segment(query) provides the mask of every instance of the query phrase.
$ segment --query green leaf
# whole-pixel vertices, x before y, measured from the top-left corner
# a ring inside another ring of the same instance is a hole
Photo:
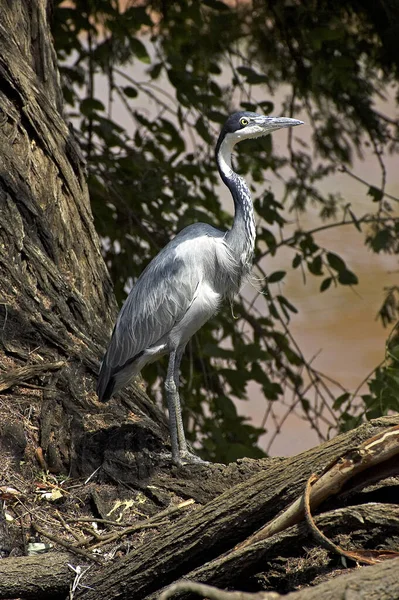
[[[272,102],[268,101],[261,101],[263,102],[259,102],[259,106],[262,110],[264,114],[269,114],[273,112],[274,110],[274,105]]]
[[[94,98],[86,98],[81,101],[80,106],[80,111],[83,115],[88,116],[92,115],[94,111],[104,111],[105,107],[103,103],[98,100]]]
[[[352,272],[349,270],[345,269],[345,270],[339,272],[338,277],[338,281],[343,285],[354,285],[358,284],[358,279],[356,275]]]
[[[262,385],[262,390],[266,397],[270,400],[278,400],[278,398],[283,392],[281,386],[277,383],[269,382],[269,383]]]
[[[216,97],[214,98],[220,98],[222,95],[222,91],[220,87],[213,81],[211,81],[209,85],[210,92]]]
[[[246,82],[251,85],[255,85],[260,84],[267,83],[268,79],[266,75],[259,74],[253,69],[249,67],[242,66],[237,68],[237,71],[246,78]]]
[[[260,345],[254,343],[252,344],[245,344],[240,354],[242,354],[244,359],[246,363],[251,362],[261,361],[270,359],[270,357],[266,351],[262,349]]]
[[[278,295],[277,294],[277,299],[281,306],[284,307],[285,307],[290,311],[294,313],[298,313],[298,311],[295,306],[288,301],[284,296]]]
[[[335,399],[334,403],[333,404],[333,408],[334,410],[338,410],[350,397],[350,393],[346,392],[345,392]]]
[[[379,253],[379,252],[388,250],[391,246],[393,237],[391,231],[387,228],[379,230],[374,237],[369,238],[370,244],[374,252]]]
[[[322,258],[320,254],[316,256],[315,256],[313,260],[312,261],[307,263],[308,269],[313,275],[321,275],[323,274],[322,269]]]
[[[121,12],[118,16],[120,15],[123,25],[127,24],[131,32],[132,31],[137,31],[144,25],[150,27],[154,24],[153,23],[150,17],[147,13],[145,6],[130,6],[125,12]],[[105,4],[109,4],[112,5],[112,3],[106,2]],[[97,0],[97,4],[102,4]],[[102,3],[104,6],[104,1]]]
[[[344,261],[336,254],[331,252],[328,252],[326,256],[328,262],[332,269],[333,269],[338,272],[346,270],[346,265]]]
[[[212,110],[208,112],[207,113],[207,117],[212,121],[216,122],[220,124],[224,124],[226,117],[225,113],[219,112],[221,111]]]
[[[295,269],[300,265],[302,261],[302,257],[301,255],[297,253],[294,258],[292,262],[292,267]]]
[[[237,417],[237,411],[236,407],[234,403],[231,399],[225,396],[220,396],[215,399],[215,405],[218,411],[220,411],[221,415],[231,420]]]
[[[333,280],[333,278],[331,277],[327,277],[329,278],[324,279],[321,284],[320,287],[320,292],[326,291],[330,286]]]
[[[158,62],[160,63],[156,63],[149,68],[148,71],[152,79],[157,79],[160,75],[164,65],[163,64],[162,62]]]
[[[271,254],[273,255],[275,254],[277,242],[275,237],[271,231],[270,229],[262,228],[258,234],[258,239],[264,241],[270,250]]]
[[[349,209],[349,213],[352,219],[355,226],[359,232],[362,232],[361,226],[354,213]]]
[[[396,344],[391,347],[390,345],[388,349],[389,356],[395,360],[395,361],[399,361],[399,344]]]
[[[208,343],[203,346],[202,350],[205,355],[226,359],[231,359],[235,357],[234,351],[229,349],[223,348],[215,344]]]
[[[276,271],[271,274],[267,276],[267,279],[268,283],[275,283],[280,281],[285,277],[286,273],[285,271]]]
[[[123,89],[125,95],[131,98],[136,98],[138,95],[137,89],[131,86],[125,86]]]
[[[233,394],[241,398],[245,396],[245,390],[247,383],[249,374],[233,369],[226,369],[220,369],[219,372],[226,380],[230,386]]]
[[[206,143],[210,144],[213,142],[213,138],[209,131],[209,129],[205,123],[204,119],[201,117],[199,117],[196,122],[195,127],[199,135],[203,138]]]
[[[218,12],[226,12],[230,10],[229,6],[223,2],[219,0],[202,0],[202,4],[207,6]]]
[[[139,40],[137,38],[131,37],[129,41],[130,46],[133,53],[140,61],[145,63],[150,64],[151,60],[149,55],[143,43]]]
[[[305,256],[311,255],[318,251],[319,247],[314,241],[311,235],[306,235],[300,240],[299,245]]]
[[[240,102],[240,106],[243,110],[252,112],[256,112],[257,106],[256,104],[252,102],[242,101]]]
[[[383,191],[381,189],[377,188],[374,186],[370,186],[368,190],[367,195],[371,196],[374,203],[375,202],[379,202],[383,199],[384,195]]]

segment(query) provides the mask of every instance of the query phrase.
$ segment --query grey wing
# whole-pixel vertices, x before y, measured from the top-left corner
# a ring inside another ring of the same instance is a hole
[[[156,344],[169,333],[176,323],[182,319],[193,301],[198,284],[199,276],[198,269],[180,258],[173,247],[167,247],[157,255],[143,272],[132,289],[120,312],[106,353],[102,363],[97,389],[100,399],[106,401],[112,394],[112,390],[109,385],[116,372],[120,371],[130,364],[148,348]]]
[[[162,339],[184,315],[187,311],[194,297],[198,279],[188,272],[187,265],[176,257],[172,259],[158,255],[142,274],[131,291],[119,315],[110,346],[107,353],[107,361],[114,366],[119,366]]]

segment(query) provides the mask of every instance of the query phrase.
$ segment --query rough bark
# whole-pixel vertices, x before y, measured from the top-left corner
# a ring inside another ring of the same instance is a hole
[[[22,596],[27,600],[40,598],[44,600],[54,598],[58,593],[60,598],[66,597],[70,585],[74,580],[76,574],[68,567],[68,563],[73,563],[73,557],[67,554],[55,553],[26,557],[8,558],[0,561],[0,598],[17,598]]]
[[[284,532],[244,549],[225,554],[184,575],[183,581],[187,580],[209,584],[222,589],[256,589],[259,581],[268,589],[285,593],[293,589],[312,584],[316,584],[346,571],[339,556],[331,555],[317,544],[305,524],[301,523],[288,529]],[[395,505],[376,504],[372,505],[342,508],[320,515],[316,520],[317,524],[329,538],[343,540],[342,544],[347,549],[384,547],[389,539],[389,546],[399,548],[399,507]],[[180,600],[190,598],[190,594],[181,592],[173,597]],[[154,600],[160,596],[158,591],[145,597],[148,600]],[[345,561],[349,567],[354,566],[355,562]]]
[[[318,600],[322,598],[326,600],[390,600],[399,596],[399,558],[389,563],[384,563],[370,567],[356,570],[351,573],[335,579],[335,578],[316,587],[289,594],[283,597],[287,600]]]
[[[318,546],[303,522],[246,548],[233,549],[302,494],[311,472],[319,472],[373,435],[399,423],[399,416],[376,420],[298,456],[283,459],[243,460],[233,465],[174,467],[162,455],[168,440],[165,415],[153,405],[138,385],[103,407],[97,401],[94,391],[98,362],[117,310],[91,215],[83,162],[76,142],[63,117],[61,95],[45,0],[3,0],[0,4],[0,369],[0,498],[5,513],[0,515],[0,590],[4,597],[45,597],[36,591],[41,584],[55,596],[65,592],[70,575],[58,553],[36,558],[12,558],[15,552],[24,553],[29,538],[50,539],[80,553],[73,564],[90,561],[95,546],[100,566],[94,564],[82,582],[94,589],[77,589],[74,596],[98,600],[155,598],[163,587],[183,577],[227,587],[288,592],[339,572],[341,560]],[[350,481],[339,496],[332,496],[319,507],[316,521],[328,536],[347,548],[367,547],[393,551],[398,548],[397,465],[395,459]],[[397,561],[388,561],[382,570],[394,596]],[[12,590],[5,585],[13,579],[15,560],[25,577],[22,587]],[[197,503],[180,510],[182,499],[193,498]],[[119,517],[127,525],[118,538]],[[91,520],[97,519],[100,530],[93,529]],[[54,564],[43,573],[42,564]],[[58,584],[52,575],[59,573]]]
[[[94,391],[95,375],[116,311],[110,279],[100,252],[99,240],[94,227],[85,178],[85,166],[78,146],[63,117],[59,79],[48,19],[46,0],[0,2],[0,255],[0,291],[1,367],[6,371],[7,393],[1,397],[0,409],[2,438],[19,438],[19,444],[15,457],[7,440],[5,445],[14,464],[18,464],[22,450],[33,452],[31,441],[23,432],[22,421],[28,411],[34,426],[39,428],[39,442],[48,468],[53,472],[70,472],[75,475],[88,473],[99,466],[99,447],[102,458],[107,450],[107,443],[121,422],[127,422],[126,435],[136,432],[136,414],[145,425],[148,414],[152,418],[147,435],[145,426],[140,429],[141,446],[162,444],[166,437],[165,420],[140,390],[124,405],[114,402],[104,408],[98,405]],[[56,361],[63,363],[55,373],[53,365]],[[11,414],[8,408],[9,402],[16,408]],[[19,373],[19,379],[12,380],[12,373]],[[102,434],[95,435],[102,425]]]
[[[116,564],[111,565],[105,569],[106,576],[91,579],[92,590],[85,590],[82,594],[85,600],[109,597],[139,599],[149,596],[162,587],[189,573],[202,565],[210,566],[211,572],[200,581],[214,582],[214,568],[227,586],[231,576],[233,584],[246,578],[247,555],[242,561],[238,556],[226,571],[226,579],[224,579],[224,566],[218,571],[219,563],[212,564],[212,560],[222,555],[271,519],[303,493],[307,479],[314,472],[320,472],[328,465],[364,440],[369,438],[382,429],[399,423],[399,416],[377,420],[356,430],[340,436],[318,447],[290,458],[265,461],[263,469],[246,481],[233,487],[188,516],[182,518],[162,531],[162,540],[157,537],[149,540],[145,545],[132,552]],[[252,572],[261,571],[264,558],[264,554],[248,564]],[[298,539],[297,551],[302,552],[302,540]],[[207,468],[207,476],[212,480],[212,469]],[[195,578],[203,576],[200,568],[200,573],[195,572]],[[391,526],[387,522],[387,531]],[[255,546],[250,546],[251,553]]]
[[[321,584],[282,596],[276,593],[260,593],[236,595],[227,593],[221,594],[219,590],[207,588],[200,591],[197,587],[195,598],[207,596],[211,600],[278,600],[282,598],[286,600],[330,600],[391,600],[399,597],[399,559],[395,559],[392,564],[384,563],[363,569],[358,569],[351,573],[334,578]],[[175,594],[165,594],[158,600],[166,600],[175,596]],[[176,592],[186,587],[186,582],[175,586]],[[196,585],[190,590],[194,592]]]

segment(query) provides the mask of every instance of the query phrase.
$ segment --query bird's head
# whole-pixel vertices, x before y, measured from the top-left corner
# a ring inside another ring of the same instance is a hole
[[[265,136],[279,129],[304,124],[300,120],[284,117],[273,117],[261,115],[253,112],[242,111],[232,114],[225,123],[220,134],[216,148],[216,153],[224,141],[231,151],[235,144],[243,140],[257,138]]]

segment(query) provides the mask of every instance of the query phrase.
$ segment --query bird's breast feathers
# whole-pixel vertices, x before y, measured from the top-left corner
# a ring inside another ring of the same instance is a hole
[[[124,364],[127,358],[134,356],[156,344],[167,343],[170,335],[187,339],[217,311],[224,297],[233,297],[239,290],[242,278],[245,273],[240,257],[236,258],[226,242],[224,233],[207,226],[199,231],[195,225],[191,232],[188,228],[158,255],[143,272],[132,289],[120,312],[107,355],[107,360],[112,366]]]
[[[190,239],[181,242],[176,249],[176,260],[180,260],[184,265],[183,270],[190,279],[194,276],[194,283],[196,287],[198,283],[206,283],[209,287],[222,296],[231,295],[238,292],[244,272],[241,256],[236,257],[226,242],[225,235],[219,231],[220,235],[216,236],[209,233]]]

